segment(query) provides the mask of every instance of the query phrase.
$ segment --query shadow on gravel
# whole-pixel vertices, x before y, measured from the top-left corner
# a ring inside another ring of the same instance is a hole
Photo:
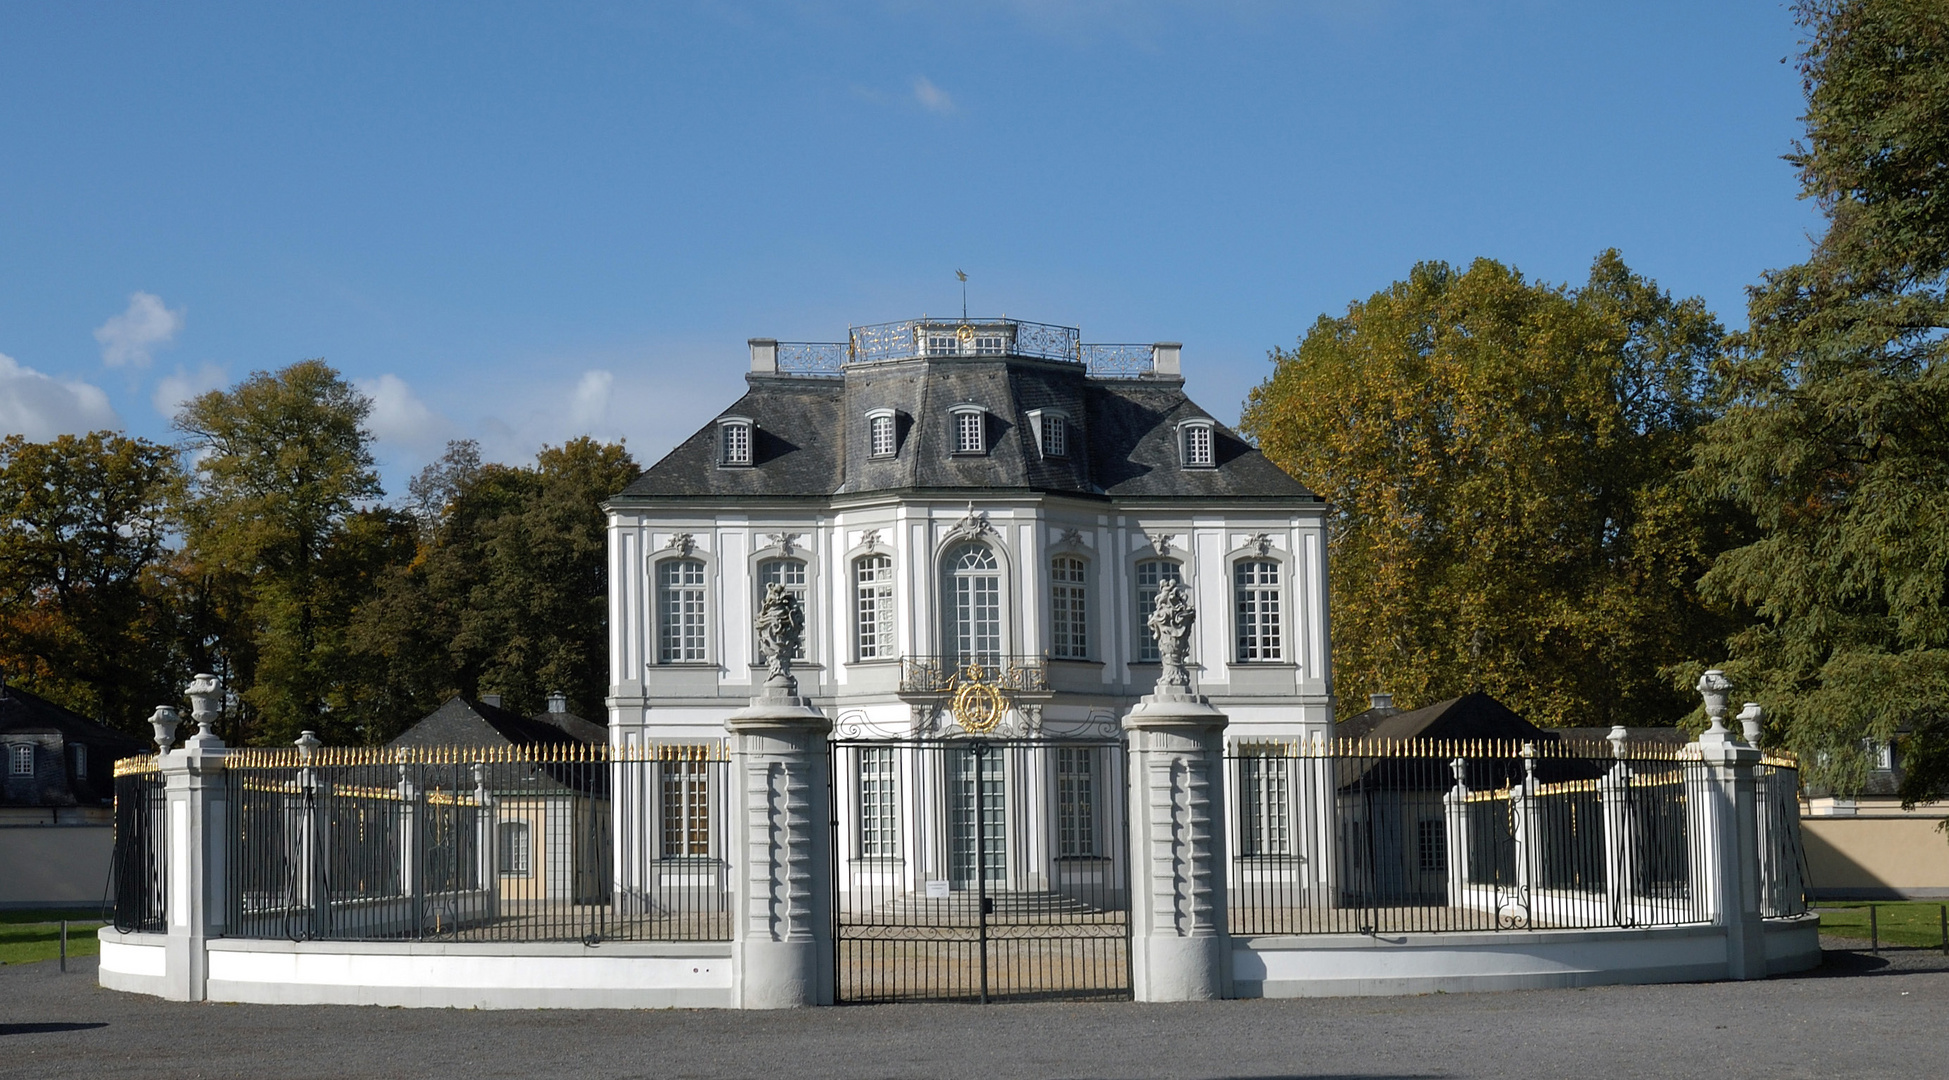
[[[0,1037],[16,1035],[58,1033],[104,1028],[108,1026],[105,1022],[46,1022],[42,1023],[24,1023],[8,1024],[0,1023]]]
[[[1871,952],[1868,943],[1843,940],[1823,939],[1823,963],[1815,969],[1776,976],[1781,979],[1810,979],[1843,978],[1940,972],[1949,972],[1949,956],[1944,956],[1938,948],[1884,947],[1879,955]]]

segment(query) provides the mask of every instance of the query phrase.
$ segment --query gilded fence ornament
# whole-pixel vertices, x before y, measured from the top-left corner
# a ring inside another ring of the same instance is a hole
[[[755,621],[759,639],[760,656],[768,668],[767,693],[781,693],[785,696],[797,696],[797,682],[791,671],[791,656],[800,649],[804,627],[804,614],[796,597],[780,583],[767,584],[765,598]]]
[[[1189,686],[1190,680],[1186,665],[1189,634],[1195,620],[1195,612],[1190,604],[1187,592],[1179,581],[1167,578],[1159,586],[1152,611],[1146,623],[1157,641],[1160,666],[1159,687],[1185,688]]]

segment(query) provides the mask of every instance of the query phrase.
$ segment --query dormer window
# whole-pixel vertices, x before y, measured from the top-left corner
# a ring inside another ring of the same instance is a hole
[[[893,457],[897,450],[896,412],[890,409],[873,410],[867,414],[869,456],[876,458]]]
[[[1185,421],[1179,428],[1181,459],[1184,466],[1190,468],[1210,468],[1215,466],[1213,422],[1207,419]]]
[[[739,417],[726,417],[719,420],[719,465],[728,467],[747,466],[753,463],[754,424],[750,419]]]
[[[1065,413],[1048,409],[1038,409],[1027,412],[1041,455],[1046,458],[1067,456],[1070,442],[1069,422]]]
[[[987,453],[986,438],[986,410],[977,405],[956,406],[952,411],[954,426],[954,454],[983,454]]]

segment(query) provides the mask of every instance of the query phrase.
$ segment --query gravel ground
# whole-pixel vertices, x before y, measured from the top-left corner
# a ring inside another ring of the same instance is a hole
[[[52,962],[0,967],[0,1077],[465,1077],[739,1077],[778,1074],[791,1080],[831,1077],[1408,1077],[1651,1076],[1740,1078],[1943,1076],[1949,1065],[1949,957],[1920,949],[1867,954],[1866,944],[1829,940],[1827,962],[1816,972],[1760,982],[1301,1001],[1249,1001],[1183,1005],[876,1006],[769,1013],[698,1011],[492,1012],[172,1003],[98,988],[92,959],[75,963],[64,977]]]

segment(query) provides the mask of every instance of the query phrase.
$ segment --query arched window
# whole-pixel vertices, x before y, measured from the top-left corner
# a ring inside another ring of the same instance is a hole
[[[1071,659],[1088,659],[1088,626],[1086,588],[1087,564],[1083,559],[1068,555],[1058,555],[1051,562],[1051,657]]]
[[[1245,560],[1234,564],[1235,605],[1237,624],[1237,657],[1240,662],[1276,662],[1283,659],[1280,593],[1280,564],[1272,560]]]
[[[1156,663],[1160,659],[1156,641],[1149,628],[1148,621],[1154,607],[1159,586],[1165,581],[1182,581],[1179,563],[1170,559],[1151,559],[1138,562],[1135,568],[1136,595],[1135,600],[1137,646],[1136,655],[1139,662]]]
[[[970,542],[958,545],[947,554],[946,567],[948,571],[945,638],[950,655],[960,660],[996,657],[1001,653],[1001,584],[999,564],[993,551],[983,544]]]
[[[887,555],[866,555],[854,561],[856,652],[858,660],[888,659],[894,656],[896,648],[893,593],[893,560]]]
[[[702,662],[706,659],[705,642],[705,568],[702,561],[691,559],[670,559],[657,564],[658,658],[660,663]]]
[[[779,558],[761,561],[758,567],[759,585],[754,598],[756,605],[762,605],[770,584],[780,584],[798,600],[801,613],[806,617],[806,626],[808,633],[813,624],[806,606],[807,597],[806,580],[806,563],[800,559]],[[800,646],[794,651],[792,659],[800,660],[805,658],[804,638],[802,634]]]

